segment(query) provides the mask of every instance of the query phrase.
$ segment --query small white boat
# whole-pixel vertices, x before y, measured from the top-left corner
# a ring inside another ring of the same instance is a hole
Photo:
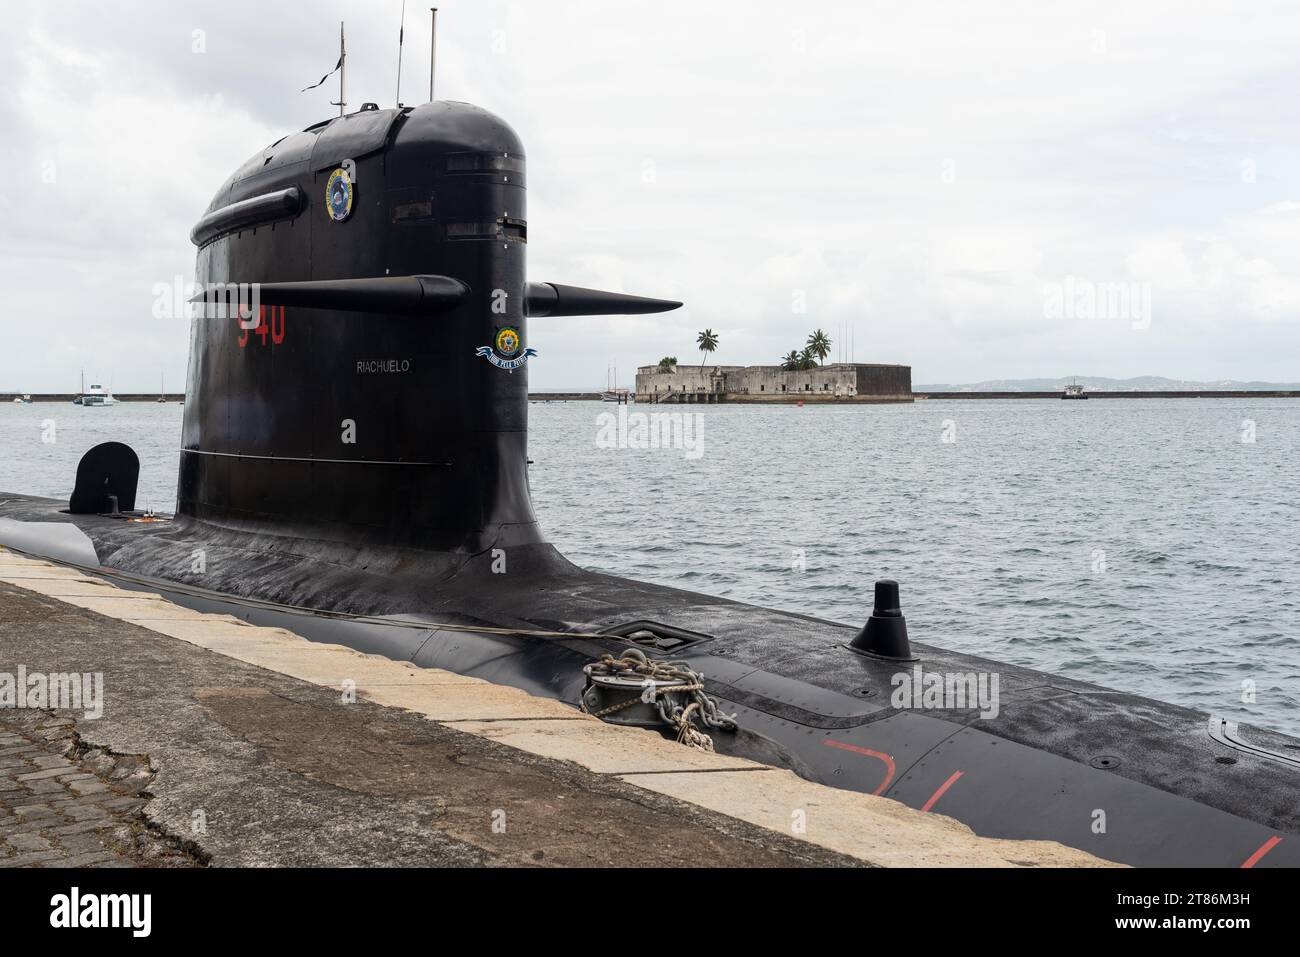
[[[117,402],[109,390],[104,389],[103,385],[92,384],[86,392],[82,395],[80,404],[84,407],[114,406]]]
[[[1070,400],[1084,400],[1088,399],[1084,386],[1076,382],[1073,382],[1066,385],[1061,399]]]

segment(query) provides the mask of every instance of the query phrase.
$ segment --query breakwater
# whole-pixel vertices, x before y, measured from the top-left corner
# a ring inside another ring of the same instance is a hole
[[[1206,390],[1150,391],[1131,390],[1127,391],[1090,391],[1085,394],[1091,399],[1230,398],[1300,398],[1300,391],[1290,390]],[[913,395],[916,400],[981,399],[1060,399],[1063,393],[1059,391],[1021,391],[990,392],[918,392]]]
[[[114,393],[113,397],[119,402],[157,402],[160,397],[159,393]],[[75,393],[65,393],[39,394],[33,393],[29,395],[32,402],[66,402],[70,403],[79,395]],[[185,393],[163,393],[162,398],[167,402],[180,402],[185,400]],[[7,402],[11,403],[16,398],[20,398],[26,393],[0,393],[0,403]]]

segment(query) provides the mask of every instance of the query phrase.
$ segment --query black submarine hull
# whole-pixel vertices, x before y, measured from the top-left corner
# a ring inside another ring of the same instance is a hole
[[[960,820],[984,837],[1057,840],[1112,861],[1139,866],[1300,866],[1296,739],[1256,729],[1233,728],[1230,736],[1205,713],[913,642],[917,663],[900,663],[854,654],[846,646],[857,630],[851,626],[580,570],[545,543],[511,550],[506,574],[492,572],[491,552],[469,559],[454,575],[412,553],[377,553],[212,528],[184,519],[144,524],[64,513],[62,502],[9,495],[0,510],[0,543],[27,554],[43,556],[105,576],[121,586],[154,590],[183,605],[294,631],[304,637],[481,678],[579,705],[585,682],[582,666],[602,655],[644,645],[594,634],[639,621],[667,624],[700,637],[670,653],[705,674],[707,691],[738,716],[740,733],[713,732],[716,749],[783,766],[824,784],[886,797]],[[1001,704],[996,718],[971,711],[891,707],[891,678],[918,665],[928,672],[998,674]],[[573,638],[530,636],[530,631],[571,631]],[[207,558],[203,573],[191,571],[198,550]]]
[[[559,316],[657,312],[681,303],[528,281],[524,152],[518,137],[500,118],[467,104],[436,102],[413,108],[362,111],[310,127],[257,152],[220,188],[191,234],[205,300],[215,284],[261,291],[262,300],[232,314],[206,308],[193,320],[175,516],[147,524],[99,515],[134,494],[108,459],[80,469],[71,504],[13,494],[0,501],[0,544],[211,610],[428,667],[445,668],[579,705],[591,660],[631,649],[692,664],[725,710],[738,714],[739,731],[713,731],[716,748],[791,768],[807,778],[954,817],[984,836],[1056,840],[1113,861],[1140,865],[1277,866],[1300,864],[1300,741],[1128,694],[913,643],[914,662],[887,661],[851,650],[857,627],[580,570],[545,541],[527,487],[528,362],[545,360],[530,327]],[[998,713],[893,701],[894,679],[919,667],[928,674],[998,676]],[[104,488],[117,488],[116,503],[87,507]]]

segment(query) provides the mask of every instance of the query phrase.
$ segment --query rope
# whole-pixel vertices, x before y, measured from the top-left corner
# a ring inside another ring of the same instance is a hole
[[[589,679],[610,678],[640,678],[643,682],[641,695],[634,694],[626,700],[592,713],[600,719],[637,704],[651,703],[656,705],[661,719],[676,732],[676,741],[699,750],[714,752],[713,739],[704,729],[738,730],[736,717],[720,711],[716,700],[704,692],[703,675],[682,661],[666,661],[649,659],[637,649],[630,649],[618,658],[608,653],[583,669]],[[678,703],[684,696],[685,703]]]
[[[618,658],[605,653],[598,662],[583,667],[587,676],[600,675],[631,677],[674,683],[672,687],[657,692],[651,684],[644,689],[652,696],[647,703],[655,703],[664,722],[676,731],[679,742],[700,750],[714,751],[712,738],[694,724],[697,719],[702,727],[732,731],[738,728],[735,716],[720,712],[716,700],[704,693],[703,675],[693,670],[686,662],[652,660],[636,649],[630,649]],[[271,611],[403,628],[441,630],[454,632],[566,639],[601,638],[625,641],[625,636],[600,632],[562,632],[549,630],[442,623],[419,619],[405,620],[319,609],[227,594],[171,581],[154,579],[100,566],[92,567],[69,561],[53,560],[10,547],[0,546],[2,550],[76,569],[89,575],[126,581],[160,590],[211,598],[248,607],[261,607]],[[634,695],[628,700],[600,711],[594,715],[601,718],[643,701],[642,696]],[[682,694],[690,696],[687,705],[675,704],[670,698]]]

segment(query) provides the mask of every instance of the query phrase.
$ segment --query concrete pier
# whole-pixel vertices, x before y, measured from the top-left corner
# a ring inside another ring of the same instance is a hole
[[[184,609],[159,598],[0,549],[0,674],[57,675],[102,675],[102,715],[88,715],[82,701],[68,708],[0,706],[0,866],[419,865],[470,866],[648,865],[653,866],[1103,866],[1105,862],[1055,843],[981,839],[960,823],[888,800],[816,785],[780,769],[687,748],[652,731],[611,726],[552,700],[470,678],[305,640],[287,632]]]

